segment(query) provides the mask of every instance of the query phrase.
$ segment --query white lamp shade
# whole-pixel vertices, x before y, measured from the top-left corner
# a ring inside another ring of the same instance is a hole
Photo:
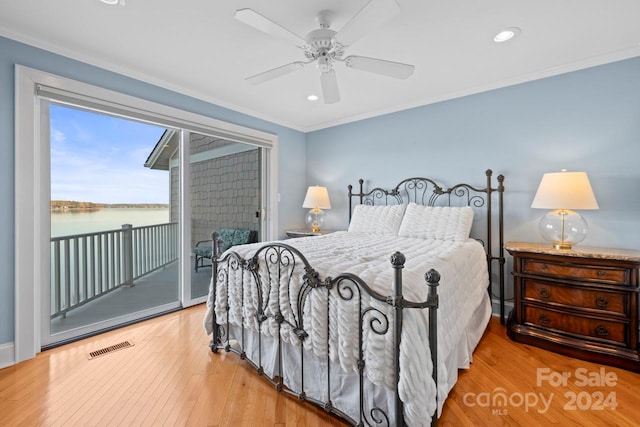
[[[586,172],[571,172],[564,171],[553,173],[544,173],[538,189],[531,206],[532,208],[549,209],[590,210],[599,208]]]
[[[331,209],[331,205],[327,189],[326,187],[318,186],[309,186],[302,207],[308,208]]]

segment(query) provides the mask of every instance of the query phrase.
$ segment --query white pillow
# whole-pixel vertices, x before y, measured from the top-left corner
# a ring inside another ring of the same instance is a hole
[[[398,235],[402,237],[411,237],[429,239],[459,241],[463,241],[469,238],[474,212],[471,207],[440,207],[424,206],[413,203],[410,203],[407,208],[399,230]]]
[[[405,209],[405,205],[374,206],[366,205],[357,205],[354,210],[349,227],[348,231],[353,232],[367,232],[372,234],[391,235],[397,236]]]

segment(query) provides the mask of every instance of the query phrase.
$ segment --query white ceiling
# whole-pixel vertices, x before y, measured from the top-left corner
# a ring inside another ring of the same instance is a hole
[[[108,6],[97,0],[0,0],[0,35],[20,41],[299,130],[308,131],[613,61],[640,55],[640,0],[397,0],[401,13],[352,45],[346,53],[415,64],[415,74],[406,80],[398,80],[347,68],[340,64],[335,65],[342,101],[329,105],[305,99],[311,93],[320,95],[319,72],[314,65],[257,86],[249,85],[244,78],[287,63],[304,60],[303,51],[281,40],[262,33],[234,19],[234,9],[251,8],[303,37],[316,26],[315,17],[320,10],[332,10],[335,16],[332,29],[338,30],[366,4],[368,0],[233,0],[126,0],[125,6]],[[491,40],[504,27],[520,27],[521,35],[509,42],[498,45]]]

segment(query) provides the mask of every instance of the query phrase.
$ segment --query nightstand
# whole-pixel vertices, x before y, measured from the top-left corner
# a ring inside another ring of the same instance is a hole
[[[513,257],[514,297],[514,309],[508,318],[507,333],[511,339],[577,358],[640,372],[638,307],[640,251],[601,248],[577,247],[571,250],[557,250],[546,244],[508,242],[505,248]]]
[[[294,238],[314,236],[318,236],[332,233],[337,230],[322,230],[318,232],[314,232],[308,229],[297,229],[295,230],[285,230],[286,235],[290,238]]]

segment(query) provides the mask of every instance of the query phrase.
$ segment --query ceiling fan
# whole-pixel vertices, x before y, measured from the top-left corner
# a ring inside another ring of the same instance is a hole
[[[311,31],[303,38],[255,11],[247,8],[237,10],[234,15],[235,19],[270,35],[278,37],[294,44],[305,52],[306,61],[297,61],[245,78],[251,84],[259,84],[303,68],[310,63],[317,62],[317,66],[321,73],[320,79],[324,102],[330,104],[340,101],[340,97],[336,75],[332,65],[336,62],[344,63],[347,67],[396,78],[405,79],[412,75],[415,66],[381,59],[352,55],[343,58],[347,48],[367,33],[393,17],[399,12],[399,7],[395,0],[370,0],[339,32],[330,29],[332,15],[331,11],[321,11],[315,19],[321,28]]]

